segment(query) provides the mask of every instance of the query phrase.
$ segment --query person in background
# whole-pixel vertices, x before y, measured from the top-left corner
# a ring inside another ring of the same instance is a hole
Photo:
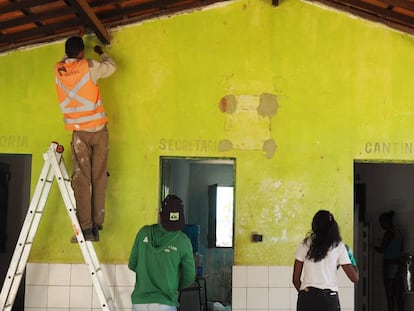
[[[293,283],[298,292],[297,311],[335,311],[340,310],[340,305],[338,293],[337,271],[340,265],[345,273],[352,282],[357,283],[359,279],[359,273],[354,259],[351,253],[347,251],[347,247],[342,241],[340,234],[338,225],[333,216],[328,210],[320,210],[314,215],[312,223],[312,228],[310,232],[298,246],[295,255],[295,259],[293,271]],[[351,265],[353,261],[355,265]]]
[[[103,226],[105,211],[105,196],[108,177],[107,166],[109,147],[109,140],[107,124],[108,120],[101,98],[97,80],[111,76],[116,70],[116,63],[98,45],[94,47],[94,51],[101,57],[100,61],[84,58],[84,43],[82,37],[74,36],[65,41],[65,57],[55,65],[55,82],[60,107],[64,117],[65,129],[72,131],[72,139],[71,144],[73,163],[73,169],[71,182],[76,202],[76,212],[85,240],[92,241],[99,241],[99,231]],[[77,243],[77,236],[71,238],[71,243]]]
[[[131,295],[132,305],[132,311],[176,311],[179,304],[179,291],[191,285],[195,280],[195,268],[192,245],[190,240],[186,234],[181,231],[185,226],[184,208],[182,200],[178,196],[172,195],[168,195],[162,202],[159,214],[160,218],[160,224],[146,225],[139,230],[134,241],[131,252],[128,265],[129,269],[135,272],[136,276],[135,286]]]
[[[382,272],[385,291],[387,302],[387,311],[394,311],[394,306],[396,305],[398,311],[404,311],[404,303],[402,269],[403,245],[403,240],[401,232],[394,227],[393,220],[395,214],[394,210],[380,214],[379,218],[379,222],[383,230],[385,230],[380,247],[379,245],[374,248],[383,255],[383,265]]]

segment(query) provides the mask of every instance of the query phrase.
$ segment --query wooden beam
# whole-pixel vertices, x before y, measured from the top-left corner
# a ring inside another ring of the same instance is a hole
[[[414,3],[410,1],[404,0],[379,0],[379,1],[389,5],[389,6],[393,7],[397,7],[405,9],[410,11],[414,11]]]
[[[45,12],[33,14],[33,13],[10,19],[4,21],[0,20],[0,29],[4,29],[11,28],[31,23],[41,23],[43,20],[55,18],[56,16],[63,17],[67,16],[74,17],[76,12],[75,8],[71,7],[64,7],[66,8],[61,8],[54,10],[52,10]]]
[[[382,8],[364,1],[356,0],[309,0],[312,2],[319,2],[338,9],[349,12],[355,15],[358,15],[369,20],[378,21],[388,25],[388,22],[399,24],[413,28],[414,26],[414,19],[413,17],[396,12],[387,8]]]
[[[328,6],[333,7],[338,9],[361,17],[372,21],[381,23],[404,32],[412,34],[414,30],[414,18],[410,17],[411,16],[401,14],[386,8],[381,8],[363,1],[355,0],[310,0],[308,1],[322,3]]]
[[[44,26],[36,27],[26,30],[18,32],[0,35],[0,44],[9,44],[23,42],[23,44],[27,41],[35,41],[36,38],[38,42],[45,42],[42,40],[46,33],[51,35],[49,36],[58,36],[62,29],[64,29],[66,33],[70,31],[75,32],[77,28],[78,30],[82,28],[81,23],[82,21],[78,18],[74,18],[58,23]]]
[[[109,34],[104,26],[93,11],[89,5],[86,0],[68,0],[74,6],[84,23],[90,27],[91,27],[94,32],[103,44],[110,44],[110,38]]]

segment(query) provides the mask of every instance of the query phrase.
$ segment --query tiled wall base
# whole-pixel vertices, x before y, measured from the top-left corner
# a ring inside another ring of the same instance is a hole
[[[101,310],[99,302],[92,284],[92,281],[86,264],[42,264],[28,263],[26,271],[25,304],[25,311],[82,311]],[[131,311],[131,306],[130,295],[133,289],[135,278],[134,273],[128,269],[127,265],[102,265],[102,269],[108,286],[112,292],[113,297],[118,311]]]
[[[292,266],[233,266],[232,293],[232,311],[296,311],[297,292],[292,283]],[[342,269],[339,269],[338,281],[339,283],[339,294],[342,311],[354,311],[354,288],[353,283],[348,280]]]
[[[92,283],[87,266],[83,264],[42,264],[28,263],[26,271],[25,311],[90,311],[101,310]],[[233,266],[232,279],[232,311],[295,311],[297,294],[292,284],[292,266]],[[118,311],[131,311],[130,295],[133,289],[135,278],[134,273],[130,271],[126,265],[101,265],[108,285],[112,291]],[[346,277],[341,268],[339,272],[341,311],[354,311],[354,286]]]

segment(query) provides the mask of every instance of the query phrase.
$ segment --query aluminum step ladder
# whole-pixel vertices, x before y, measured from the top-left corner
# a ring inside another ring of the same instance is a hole
[[[55,142],[52,142],[47,152],[43,154],[45,162],[22,227],[0,295],[0,311],[11,311],[15,300],[20,283],[24,273],[29,255],[44,209],[46,201],[53,183],[54,177],[56,179],[62,196],[83,256],[89,270],[94,288],[100,303],[102,310],[109,311],[115,311],[116,307],[111,294],[107,285],[95,251],[91,241],[85,241],[83,234],[76,216],[76,204],[69,178],[62,155],[64,147]]]

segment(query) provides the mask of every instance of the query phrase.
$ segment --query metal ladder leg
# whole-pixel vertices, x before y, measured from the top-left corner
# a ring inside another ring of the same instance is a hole
[[[109,311],[116,310],[116,307],[109,289],[106,285],[102,269],[101,268],[95,251],[92,242],[85,240],[76,215],[76,205],[74,196],[69,177],[65,166],[63,156],[59,159],[55,149],[51,148],[48,153],[49,158],[55,171],[55,176],[57,180],[67,211],[72,222],[72,225],[85,261],[89,269],[94,287],[101,306],[102,310],[108,310]]]

